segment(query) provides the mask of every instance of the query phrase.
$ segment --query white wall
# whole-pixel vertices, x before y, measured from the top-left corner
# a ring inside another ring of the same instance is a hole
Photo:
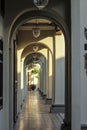
[[[21,109],[22,100],[22,96],[21,85],[21,56],[22,50],[18,50],[17,53],[17,78],[18,82],[17,86],[18,84],[17,89],[18,89],[17,96],[17,113],[19,113]]]
[[[25,92],[24,88],[25,90],[24,81],[24,59],[25,58],[21,59],[21,88],[22,100],[22,105],[25,97]]]
[[[4,59],[3,70],[3,77],[4,75],[3,83],[3,108],[4,109],[0,110],[0,130],[7,130],[5,129],[9,130],[9,121],[8,116],[9,118],[8,113],[9,111],[8,106],[8,102],[9,104],[8,100],[9,98],[7,92],[6,94],[8,87],[6,89],[6,82],[4,82],[4,79],[6,81],[6,76],[5,76],[8,70],[5,70],[5,62],[6,64],[5,57],[6,59],[5,54],[6,52],[3,51],[3,59],[4,57],[3,61]],[[3,47],[5,50],[6,45],[5,47],[4,34],[4,29],[3,31],[4,27],[3,20],[1,16],[0,17],[0,37],[4,38],[3,39]]]
[[[48,86],[48,60],[47,49],[43,49],[40,51],[38,52],[41,52],[42,56],[43,54],[46,59],[46,63],[45,61],[46,65],[46,69],[45,67],[46,71],[45,75],[46,77],[45,76],[46,85],[45,83],[46,87],[44,89],[44,94],[46,94],[48,99],[48,89],[49,89]],[[44,63],[44,58],[43,61]]]
[[[81,98],[80,96],[81,102],[81,124],[86,124],[87,126],[87,78],[86,71],[84,67],[84,61],[85,63],[84,58],[84,54],[87,53],[87,50],[84,50],[84,44],[87,43],[87,41],[84,35],[84,27],[86,27],[87,29],[87,14],[86,16],[87,10],[87,0],[82,0],[84,1],[80,0],[80,51],[81,49],[80,54],[80,62],[81,66],[80,70],[81,76],[80,80],[81,90]]]
[[[28,92],[28,79],[27,72],[28,68],[26,68],[25,64],[24,66],[24,84],[23,82],[24,86],[24,99],[26,99]]]
[[[42,71],[42,76],[41,74],[42,82],[42,91],[45,96],[46,93],[46,78],[45,80],[46,76],[45,78],[46,73],[45,66],[45,58],[43,58],[42,61],[42,67],[41,65]]]
[[[65,46],[64,39],[63,35],[59,35],[61,36],[55,36],[55,61],[56,59],[55,64],[55,104],[64,105],[64,101],[65,89]]]
[[[86,15],[87,9],[87,0],[81,1],[83,0],[72,0],[72,4],[71,2],[72,8],[72,130],[79,130],[80,128],[80,123],[83,124],[87,125],[87,99],[86,101],[87,95],[87,81],[86,70],[84,68],[84,55],[87,51],[84,50],[84,44],[87,43],[87,41],[84,36],[84,27],[87,27],[87,19]]]
[[[72,69],[71,67],[72,71],[71,69],[72,73],[71,77],[72,83],[72,92],[71,90],[72,94],[71,92],[72,98],[71,96],[72,101],[72,105],[70,106],[72,106],[71,111],[72,109],[72,115],[71,119],[72,118],[71,122],[72,130],[80,130],[80,0],[71,0],[71,30],[72,28],[71,35],[71,49],[72,47],[71,51],[72,55],[71,53],[72,58],[71,56],[72,60]]]
[[[52,83],[53,85],[52,81],[53,82],[52,69],[52,55],[50,51],[49,52],[49,98],[52,99],[52,86],[53,88]]]

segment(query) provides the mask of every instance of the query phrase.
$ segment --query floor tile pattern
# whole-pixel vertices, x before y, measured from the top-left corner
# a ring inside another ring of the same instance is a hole
[[[62,119],[59,115],[59,114],[54,113],[50,113],[50,105],[48,105],[45,103],[45,99],[44,101],[41,96],[40,96],[38,91],[30,91],[27,97],[27,99],[23,106],[19,119],[18,119],[16,124],[15,125],[14,130],[60,130],[61,122],[62,124]]]

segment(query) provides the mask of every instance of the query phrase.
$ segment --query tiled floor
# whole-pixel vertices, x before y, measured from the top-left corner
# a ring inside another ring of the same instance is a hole
[[[30,91],[26,101],[23,106],[23,108],[19,118],[15,126],[14,130],[60,130],[60,125],[61,127],[62,120],[59,115],[54,113],[55,114],[51,113],[50,112],[50,106],[45,103],[45,99],[44,101],[40,95],[39,95],[38,91]]]

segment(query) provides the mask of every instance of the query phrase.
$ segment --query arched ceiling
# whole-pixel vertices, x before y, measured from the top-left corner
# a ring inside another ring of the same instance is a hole
[[[51,37],[55,35],[55,34],[57,35],[61,35],[62,33],[61,29],[54,23],[51,21],[45,18],[40,18],[37,17],[33,18],[25,22],[18,28],[17,35],[18,42],[17,43],[18,49],[24,48],[26,45],[27,44],[40,41],[42,39],[43,39],[47,37]],[[40,27],[40,36],[37,38],[34,37],[32,31],[32,29],[36,27],[37,25],[39,29]]]
[[[46,60],[45,59],[45,57],[40,53],[32,53],[28,55],[25,60],[25,64],[27,65],[31,63],[37,63],[42,62],[42,59]]]
[[[22,53],[21,58],[27,57],[26,56],[30,53],[34,53],[35,51],[34,52],[34,47],[37,47],[39,49],[36,51],[39,51],[45,48],[45,49],[49,49],[51,51],[46,45],[45,45],[41,43],[32,43],[30,44],[24,48],[23,52]],[[52,53],[53,52],[51,52],[51,53]]]
[[[26,57],[24,58],[26,58],[27,55],[32,54],[29,58],[30,61],[29,62],[31,61],[32,62],[33,53],[36,52],[33,49],[34,46],[38,46],[38,51],[41,51],[43,49],[49,49],[51,51],[47,46],[41,43],[39,43],[40,40],[44,38],[49,37],[49,36],[52,37],[55,35],[61,35],[62,33],[62,32],[58,24],[50,19],[44,17],[36,16],[34,17],[29,19],[19,26],[18,30],[17,31],[17,48],[20,49],[22,48],[23,50],[21,57],[22,58]],[[32,28],[36,26],[37,23],[41,31],[41,36],[40,34],[39,38],[34,38],[34,36],[32,34]],[[37,12],[39,13],[38,10]],[[40,57],[39,55],[38,57]],[[38,59],[39,61],[39,58]]]
[[[37,23],[39,27],[41,30],[55,30],[55,26],[57,25],[54,24],[49,20],[41,18],[35,17],[37,18],[34,18],[30,20],[29,20],[21,25],[18,30],[31,30],[32,32],[32,27],[33,29],[36,25]]]
[[[38,50],[36,51],[40,51],[44,49],[48,49],[49,49],[49,51],[52,53],[50,49],[48,47],[48,46],[42,43],[34,41],[37,40],[37,39],[31,37],[30,35],[32,35],[32,28],[36,25],[37,19],[32,19],[23,24],[19,27],[18,31],[21,31],[21,33],[23,32],[27,32],[28,34],[29,41],[31,38],[33,42],[28,43],[28,45],[25,45],[23,46],[23,41],[22,39],[22,43],[21,43],[23,47],[24,49],[22,53],[21,58],[25,58],[24,57],[26,58],[28,54],[29,55],[30,53],[29,60],[27,61],[32,62],[33,62],[33,58],[34,60],[33,56],[34,54],[32,53],[35,53],[34,49],[32,48],[37,47],[38,47]],[[53,35],[55,31],[58,32],[58,35],[61,35],[61,31],[58,27],[57,29],[57,26],[50,21],[51,20],[39,18],[38,20],[38,24],[40,28],[41,31],[42,31],[43,29],[44,33],[43,35],[43,37],[45,33],[45,37],[49,35]],[[37,61],[39,61],[41,56],[40,54],[37,54]],[[26,36],[28,35],[23,35],[22,38],[26,40]],[[19,45],[20,43],[19,44],[18,42],[17,46],[21,46]],[[40,35],[39,38],[42,38]],[[31,33],[28,32],[31,31]],[[48,34],[47,32],[48,30]],[[43,33],[43,32],[40,32],[42,33]]]

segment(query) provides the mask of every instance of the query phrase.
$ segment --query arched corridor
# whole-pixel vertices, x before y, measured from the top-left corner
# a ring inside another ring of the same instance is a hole
[[[14,130],[60,130],[61,125],[63,122],[61,115],[60,115],[57,113],[50,113],[50,105],[46,104],[45,100],[43,98],[39,93],[39,91],[29,91],[29,93],[28,93],[26,101],[24,102],[22,110],[16,124],[14,128]]]
[[[26,130],[27,128],[31,130],[36,129],[42,129],[75,130],[87,130],[87,103],[86,99],[87,95],[87,19],[86,15],[87,9],[87,0],[81,1],[83,0],[29,0],[25,1],[17,0],[0,0],[0,130],[15,130],[22,129]],[[62,122],[60,117],[60,116],[64,116]]]
[[[70,80],[66,80],[65,81],[65,77],[70,79],[70,75],[68,78],[68,76],[70,73],[68,65],[68,58],[67,56],[71,53],[66,54],[68,50],[66,50],[70,47],[69,44],[68,32],[67,27],[64,26],[64,28],[67,33],[63,33],[63,31],[55,21],[49,20],[49,17],[45,16],[45,12],[43,12],[44,14],[44,19],[41,15],[39,11],[37,11],[37,19],[35,17],[36,15],[34,14],[29,17],[29,15],[27,16],[29,20],[27,21],[26,22],[26,18],[24,18],[25,22],[17,28],[16,32],[12,32],[16,35],[15,40],[15,47],[10,49],[16,50],[15,51],[14,61],[10,61],[17,64],[15,64],[14,68],[15,66],[15,76],[14,83],[16,78],[17,80],[17,94],[16,94],[14,89],[14,95],[13,100],[15,108],[14,109],[14,123],[17,119],[17,117],[20,112],[23,105],[23,101],[25,100],[27,93],[27,87],[30,89],[31,86],[35,86],[36,85],[33,80],[33,84],[29,82],[32,82],[32,79],[34,80],[35,75],[31,75],[30,70],[30,66],[32,70],[36,64],[40,64],[40,69],[38,82],[37,87],[38,87],[41,94],[45,99],[46,103],[50,104],[50,112],[58,113],[62,112],[64,114],[67,110],[69,113],[68,113],[70,116],[70,112],[67,108],[69,107],[70,103],[70,98],[68,99],[69,90],[68,92],[65,101],[65,92],[66,94],[65,87],[67,91],[68,89],[68,81],[69,81],[70,84]],[[38,22],[37,26],[39,26],[41,32],[39,37],[34,37],[32,30],[33,26],[36,26],[36,19]],[[67,121],[71,119],[65,114],[65,117]],[[14,41],[9,44],[14,45]],[[19,19],[24,16],[26,15],[24,15],[19,17]],[[15,23],[13,27],[14,30],[14,27],[16,23]],[[65,34],[67,35],[65,38]],[[13,38],[14,40],[14,36],[13,34]],[[10,67],[12,66],[10,63]],[[30,79],[31,81],[27,81]],[[11,71],[10,74],[11,76]]]

